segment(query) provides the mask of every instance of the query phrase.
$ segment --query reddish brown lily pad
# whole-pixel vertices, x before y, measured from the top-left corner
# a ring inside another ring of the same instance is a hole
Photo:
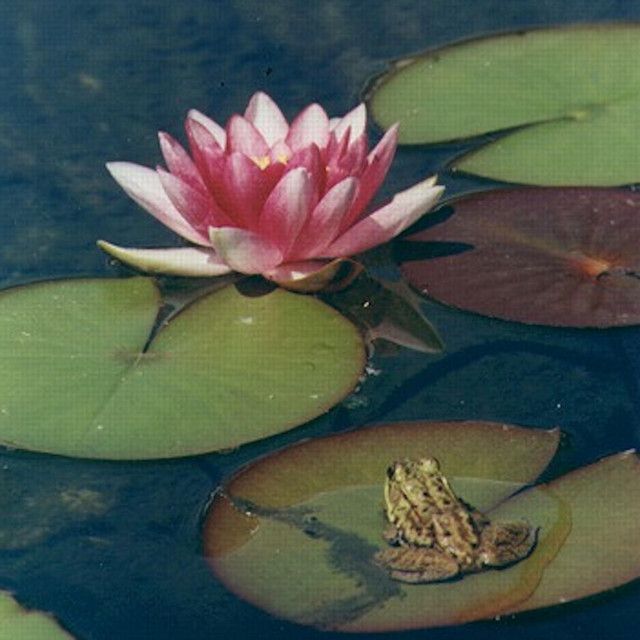
[[[450,202],[454,213],[443,222],[410,237],[401,254],[402,271],[411,284],[427,295],[447,304],[486,315],[528,323],[560,326],[593,327],[625,326],[640,323],[640,195],[628,190],[527,188],[486,192]]]

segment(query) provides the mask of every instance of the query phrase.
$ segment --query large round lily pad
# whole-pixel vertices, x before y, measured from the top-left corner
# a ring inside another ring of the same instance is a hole
[[[640,182],[640,160],[634,134],[640,126],[640,66],[634,62],[640,58],[640,27],[636,24],[603,24],[534,30],[465,41],[398,62],[371,88],[370,105],[375,118],[385,129],[399,120],[401,143],[425,143],[459,139],[486,133],[515,129],[497,140],[457,160],[453,168],[500,180],[539,185],[583,185],[608,186]]]
[[[22,608],[9,593],[0,590],[0,640],[72,640],[72,636],[65,632],[50,615],[37,611],[32,611]]]
[[[443,222],[412,236],[401,252],[402,272],[413,286],[435,299],[460,308],[496,317],[523,322],[560,326],[601,327],[640,324],[640,195],[626,190],[590,189],[543,189],[529,188],[487,192],[462,198],[449,203],[454,213]]]
[[[7,290],[0,297],[0,442],[12,446],[74,456],[121,459],[181,456],[231,447],[283,431],[318,416],[343,398],[356,384],[365,362],[362,339],[353,325],[328,306],[312,298],[278,290],[256,297],[244,296],[233,285],[197,300],[165,324],[146,347],[160,304],[159,292],[151,279],[133,278],[121,280],[75,280],[44,283]]]
[[[388,463],[403,457],[436,456],[459,494],[482,510],[491,508],[537,477],[553,455],[558,443],[558,431],[533,430],[492,423],[463,422],[459,423],[404,423],[375,427],[296,445],[253,464],[228,482],[215,499],[204,526],[204,550],[216,575],[236,594],[279,616],[314,626],[354,631],[399,629],[453,623],[474,617],[473,612],[492,615],[531,594],[530,582],[524,584],[520,564],[506,571],[492,571],[448,584],[413,586],[392,581],[371,559],[383,546],[382,488]],[[527,573],[542,571],[546,560]]]

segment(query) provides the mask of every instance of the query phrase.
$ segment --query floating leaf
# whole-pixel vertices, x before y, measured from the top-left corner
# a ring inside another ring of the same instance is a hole
[[[464,422],[460,423],[402,423],[371,428],[300,444],[259,461],[232,479],[216,497],[205,524],[205,551],[216,574],[233,592],[279,616],[321,627],[347,629],[352,631],[394,629],[452,623],[467,616],[470,609],[492,612],[519,602],[533,591],[526,582],[523,595],[520,564],[507,571],[491,571],[453,583],[415,587],[392,581],[371,559],[383,545],[382,489],[386,467],[392,460],[404,457],[436,456],[459,493],[480,509],[489,509],[535,478],[542,471],[557,448],[559,432],[525,429],[492,423]]]
[[[79,280],[50,282],[7,290],[0,295],[0,442],[14,446],[73,456],[125,459],[179,456],[231,447],[291,428],[327,411],[354,387],[365,363],[362,340],[352,324],[318,300],[277,289],[265,295],[245,297],[233,285],[192,302],[159,330],[146,348],[161,300],[152,280],[135,278],[122,280]]]
[[[22,608],[9,593],[0,590],[0,640],[72,640],[72,636],[63,630],[53,618],[48,614],[37,611],[32,611]]]
[[[401,142],[413,144],[457,139],[516,128],[516,130],[457,160],[453,168],[500,180],[539,185],[622,185],[640,181],[640,157],[633,133],[640,127],[640,66],[634,63],[640,56],[640,27],[636,24],[604,24],[534,30],[465,41],[399,62],[371,88],[370,105],[375,119],[386,128],[399,120]]]
[[[640,323],[640,195],[626,190],[589,189],[540,189],[531,188],[487,192],[450,202],[454,213],[443,222],[410,237],[401,254],[402,271],[411,284],[426,294],[447,304],[491,316],[523,322],[561,326],[597,327],[620,326]]]
[[[546,569],[532,596],[513,609],[519,611],[563,603],[621,585],[640,576],[640,461],[636,452],[628,451],[604,459],[594,464],[577,470],[540,487],[538,491],[527,491],[515,497],[497,509],[493,515],[497,518],[508,518],[517,513],[526,512],[531,519],[544,525],[542,507],[545,500],[555,501],[567,511],[565,526],[567,537],[560,551]]]

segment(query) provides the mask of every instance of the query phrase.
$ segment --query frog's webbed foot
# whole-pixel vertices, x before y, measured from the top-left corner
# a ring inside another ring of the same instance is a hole
[[[399,581],[410,583],[425,583],[443,581],[457,576],[460,572],[460,567],[457,561],[447,554],[432,548],[413,546],[390,548],[378,552],[375,556],[376,563],[388,570],[392,578]]]
[[[508,565],[526,558],[532,552],[537,540],[537,528],[531,527],[526,521],[517,521],[513,522],[499,522],[491,523],[482,530],[481,542],[478,552],[479,565],[484,566],[492,566],[496,567]]]

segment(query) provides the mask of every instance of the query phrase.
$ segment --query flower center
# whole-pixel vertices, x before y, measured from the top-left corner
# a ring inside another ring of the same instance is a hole
[[[262,170],[263,170],[269,166],[271,161],[269,156],[263,156],[259,157],[255,156],[250,157],[256,165]]]
[[[252,156],[251,160],[262,170],[266,169],[271,164],[271,160],[270,156],[267,155],[263,156]],[[276,156],[275,161],[283,164],[287,164],[289,158],[284,152]]]

